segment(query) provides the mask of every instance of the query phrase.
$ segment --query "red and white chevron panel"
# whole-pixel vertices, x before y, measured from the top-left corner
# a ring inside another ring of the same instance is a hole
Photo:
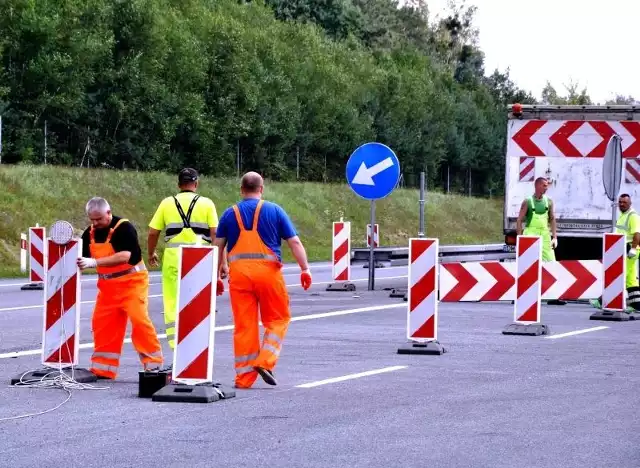
[[[539,236],[518,236],[516,246],[516,277],[515,281],[516,293],[516,297],[514,305],[514,321],[520,323],[536,323],[540,322],[542,272],[542,238]]]
[[[535,157],[520,157],[519,172],[519,182],[533,182],[535,177]]]
[[[625,275],[626,269],[626,240],[624,234],[612,233],[605,233],[603,247],[603,275],[604,279],[602,297],[602,309],[623,311],[626,307],[626,299],[625,295],[626,285]]]
[[[466,302],[515,300],[515,263],[487,262],[469,262],[467,263],[446,263],[440,265],[440,279],[439,283],[440,291],[440,302]]]
[[[598,260],[562,260],[564,261],[547,262],[543,262],[542,267],[542,283],[541,292],[543,301],[552,299],[569,300],[592,299],[600,297],[602,290],[602,263]]]
[[[333,229],[332,252],[332,273],[334,281],[350,281],[351,247],[351,231],[350,222],[333,222]]]
[[[20,269],[21,273],[25,273],[27,270],[27,250],[28,252],[27,233],[20,233]]]
[[[625,161],[625,183],[632,184],[636,184],[640,183],[640,159],[636,158],[637,159],[629,159]]]
[[[75,239],[64,245],[58,245],[48,238],[47,242],[48,262],[44,287],[45,301],[43,330],[42,361],[43,365],[52,367],[77,365],[79,348],[80,290],[80,272],[76,262],[82,253],[81,240]]]
[[[375,248],[379,247],[379,225],[375,223],[374,228],[374,243],[373,247]],[[371,247],[371,225],[367,223],[367,247]]]
[[[46,256],[45,239],[46,233],[44,227],[29,227],[29,280],[33,283],[40,283],[44,282],[45,274],[45,260]]]
[[[515,282],[515,262],[486,262],[449,263],[440,265],[439,277],[440,301],[445,302],[474,302],[497,301],[512,301],[516,299]],[[559,299],[566,300],[592,299],[600,297],[602,290],[602,263],[598,260],[562,260],[564,261],[542,262],[542,275],[541,300],[548,300]]]
[[[512,157],[580,157],[603,158],[608,141],[612,135],[617,134],[622,138],[622,157],[627,158],[635,158],[640,157],[640,121],[583,121],[539,120],[509,120],[507,156]]]
[[[408,295],[407,336],[409,340],[418,341],[430,341],[437,340],[438,314],[437,288],[438,284],[438,258],[439,240],[434,238],[410,238],[409,244]]]
[[[201,383],[211,383],[213,378],[213,358],[216,297],[215,289],[218,265],[218,248],[214,246],[180,246],[179,260],[176,325],[176,347],[174,352],[173,373],[173,380],[180,383],[195,385]]]

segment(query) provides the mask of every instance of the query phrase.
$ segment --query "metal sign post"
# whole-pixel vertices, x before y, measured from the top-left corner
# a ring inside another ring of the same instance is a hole
[[[400,165],[397,156],[388,146],[380,143],[371,142],[358,147],[351,155],[346,166],[346,176],[348,184],[357,195],[371,201],[370,222],[371,226],[375,226],[375,200],[383,198],[393,192],[398,183],[400,175]],[[372,242],[369,248],[369,273],[368,290],[373,290],[375,278],[374,251],[374,243]]]
[[[603,185],[607,196],[612,204],[612,225],[611,232],[615,232],[616,218],[616,200],[620,191],[622,172],[622,149],[621,144],[622,138],[615,133],[608,142],[603,160]]]

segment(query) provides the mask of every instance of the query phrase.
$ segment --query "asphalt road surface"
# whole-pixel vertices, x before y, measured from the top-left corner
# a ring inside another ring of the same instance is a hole
[[[235,391],[237,397],[208,404],[163,403],[137,398],[139,364],[129,340],[125,346],[120,375],[116,381],[98,381],[95,390],[73,390],[71,398],[54,411],[20,419],[4,419],[52,409],[69,398],[65,390],[10,387],[10,378],[40,366],[43,291],[22,291],[17,280],[0,281],[0,415],[0,466],[12,468],[46,466],[83,467],[350,467],[640,467],[640,411],[637,403],[640,390],[640,321],[622,323],[589,321],[593,309],[583,305],[543,306],[543,320],[553,333],[547,337],[502,336],[501,331],[514,317],[511,303],[440,303],[438,338],[448,352],[439,356],[397,355],[397,349],[406,343],[406,301],[389,297],[388,288],[406,286],[406,267],[376,269],[376,291],[367,292],[367,270],[354,265],[355,292],[325,292],[331,272],[327,263],[313,266],[314,287],[306,292],[299,285],[298,267],[288,266],[286,280],[290,290],[293,319],[275,373],[280,385],[271,388],[259,379],[255,389]],[[214,379],[230,387],[233,381],[232,324],[227,292],[217,302]],[[88,367],[91,348],[90,318],[96,291],[93,277],[82,282],[82,303],[80,367]],[[162,339],[166,359],[173,357],[164,337],[160,277],[152,272],[150,292],[150,314]]]

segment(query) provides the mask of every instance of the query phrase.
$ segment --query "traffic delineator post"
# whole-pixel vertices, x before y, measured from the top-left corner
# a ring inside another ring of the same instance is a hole
[[[327,286],[326,291],[356,291],[356,286],[351,280],[351,222],[345,221],[333,222],[332,235],[332,278],[334,282]]]
[[[549,327],[541,322],[541,298],[542,276],[542,237],[530,235],[522,236],[517,236],[516,249],[516,276],[515,280],[516,296],[514,303],[514,322],[506,326],[502,333],[506,335],[527,335],[531,336],[546,335],[550,333]]]
[[[30,227],[28,231],[29,267],[29,282],[21,287],[22,290],[44,290],[44,284],[46,272],[47,258],[47,252],[46,231],[45,227],[39,227],[37,224],[36,227]]]
[[[398,354],[417,354],[440,355],[447,351],[439,342],[437,334],[438,324],[438,258],[439,240],[435,238],[410,238],[409,243],[409,257],[407,315],[407,339],[409,343],[397,349]]]
[[[20,269],[21,273],[26,273],[27,269],[27,260],[28,242],[27,233],[20,233]]]
[[[374,225],[373,246],[375,248],[379,247],[380,243],[379,238],[379,226],[377,223]],[[368,249],[371,245],[371,225],[367,224],[366,228],[367,234],[367,247]]]
[[[95,382],[98,378],[87,369],[76,367],[78,363],[81,306],[80,295],[81,290],[80,271],[76,262],[82,255],[82,239],[73,239],[65,244],[57,244],[51,239],[46,239],[47,261],[43,280],[45,300],[43,318],[41,362],[45,368],[19,375],[11,380],[12,386],[20,382],[58,379],[62,373],[79,383]]]
[[[622,321],[635,320],[636,317],[626,313],[626,285],[627,247],[625,234],[621,233],[605,233],[603,239],[603,259],[602,263],[603,273],[603,283],[601,304],[602,310],[595,312],[590,316],[590,320],[617,321]]]
[[[218,264],[218,248],[214,246],[179,246],[178,281],[176,308],[176,344],[172,372],[172,382],[152,395],[152,401],[208,403],[235,397],[235,391],[213,381],[216,291]]]

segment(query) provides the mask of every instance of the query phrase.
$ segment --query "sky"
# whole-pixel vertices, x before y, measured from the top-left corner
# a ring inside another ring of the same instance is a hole
[[[548,79],[561,96],[566,94],[564,86],[572,81],[579,84],[579,91],[585,86],[594,103],[603,103],[617,94],[630,95],[640,101],[640,0],[466,0],[465,5],[476,5],[475,27],[479,29],[479,46],[485,54],[485,73],[489,74],[496,68],[503,72],[510,66],[510,77],[519,87],[529,91],[538,99]],[[426,0],[432,17],[446,9],[447,0]]]

